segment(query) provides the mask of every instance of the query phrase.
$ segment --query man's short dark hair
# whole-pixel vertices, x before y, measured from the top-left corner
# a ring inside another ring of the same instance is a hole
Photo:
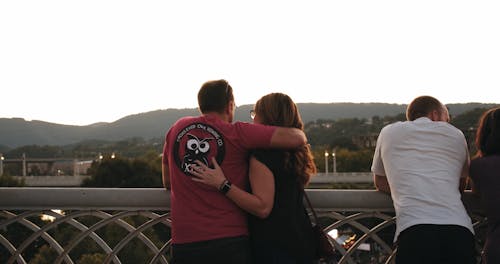
[[[406,115],[408,121],[412,121],[417,119],[421,117],[425,117],[429,115],[432,111],[437,110],[440,114],[443,110],[442,107],[443,107],[441,102],[435,98],[430,96],[421,96],[416,98],[409,104],[407,108]]]
[[[234,101],[233,93],[232,88],[226,80],[222,79],[218,80],[208,81],[203,84],[198,93],[198,105],[201,113],[211,112],[215,112],[222,113],[229,103],[230,101]]]

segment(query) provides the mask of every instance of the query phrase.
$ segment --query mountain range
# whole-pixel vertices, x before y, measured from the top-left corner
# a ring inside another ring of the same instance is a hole
[[[102,140],[115,141],[135,137],[141,137],[145,139],[160,138],[164,137],[165,133],[174,122],[181,117],[199,115],[198,109],[194,108],[186,109],[173,109],[159,110],[130,115],[111,123],[99,123],[83,126],[66,125],[46,122],[37,120],[27,121],[22,118],[0,118],[0,151],[26,145],[66,145],[88,140]],[[374,116],[393,116],[405,112],[406,105],[400,104],[374,103],[299,103],[298,106],[305,124],[319,119],[328,120],[336,120],[346,118],[370,118]],[[469,103],[465,104],[451,104],[447,105],[452,116],[477,108],[489,108],[498,105],[477,103]],[[251,122],[249,113],[254,105],[243,105],[236,108],[235,120],[240,121]]]

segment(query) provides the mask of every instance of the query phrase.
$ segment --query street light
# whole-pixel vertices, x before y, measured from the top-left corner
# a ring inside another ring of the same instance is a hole
[[[333,163],[333,173],[336,173],[337,172],[336,165],[336,153],[332,151]]]
[[[324,154],[325,156],[325,172],[327,175],[328,171],[328,158],[329,154],[326,150]]]
[[[114,159],[116,157],[114,151],[111,156],[111,159]]]

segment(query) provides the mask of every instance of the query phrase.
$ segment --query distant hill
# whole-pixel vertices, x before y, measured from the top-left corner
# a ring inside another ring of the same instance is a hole
[[[200,114],[196,108],[189,109],[173,109],[159,110],[127,116],[112,123],[99,123],[83,126],[64,125],[35,120],[27,121],[21,118],[0,118],[0,150],[5,151],[9,148],[14,148],[26,145],[65,145],[88,140],[108,140],[112,141],[135,137],[141,137],[145,139],[162,138],[170,126],[178,119],[183,116],[191,116]],[[405,112],[406,105],[378,103],[334,103],[326,104],[305,103],[298,104],[304,123],[315,121],[319,119],[334,120],[345,118],[369,118],[375,116],[392,116]],[[451,115],[456,115],[477,108],[489,108],[496,105],[491,104],[469,103],[467,104],[452,104],[448,105]],[[242,105],[237,108],[234,120],[250,122],[249,112],[253,105]]]

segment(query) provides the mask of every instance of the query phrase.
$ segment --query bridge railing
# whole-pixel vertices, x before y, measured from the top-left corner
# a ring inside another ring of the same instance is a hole
[[[316,188],[327,187],[327,188],[336,183],[342,183],[346,184],[351,183],[355,184],[362,183],[373,183],[373,174],[368,172],[339,172],[337,173],[317,173],[311,180],[309,186]],[[85,179],[91,178],[91,175],[70,175],[50,176],[11,176],[18,181],[24,181],[26,187],[79,187]]]
[[[156,188],[0,188],[0,263],[170,263],[170,219],[169,208],[170,200],[168,191]],[[390,196],[371,190],[341,190],[309,189],[308,195],[313,205],[319,214],[321,224],[331,236],[331,242],[342,256],[339,263],[392,263],[394,256],[392,244],[395,223],[393,206]],[[482,235],[486,222],[480,211],[477,198],[467,192],[464,196],[464,202],[469,210],[477,232],[477,248],[482,247]],[[51,211],[57,209],[62,211]]]

